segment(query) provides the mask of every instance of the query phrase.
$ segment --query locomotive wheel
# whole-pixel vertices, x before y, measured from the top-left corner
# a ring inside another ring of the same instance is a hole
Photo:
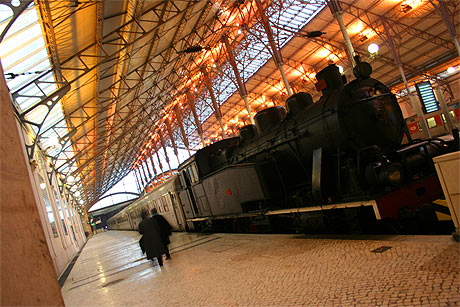
[[[458,229],[457,231],[453,232],[452,235],[453,237],[456,242],[460,242],[460,234]]]
[[[440,229],[440,225],[437,217],[436,212],[432,204],[424,204],[418,209],[417,213],[417,217],[420,227],[421,230],[423,234],[438,234]]]
[[[402,227],[402,229],[403,233],[408,234],[418,234],[420,230],[419,228],[419,224],[417,220],[417,212],[411,208],[407,206],[406,206],[399,208],[398,215],[398,219]]]
[[[396,235],[400,234],[399,227],[397,223],[394,219],[390,218],[385,218],[381,220],[380,220],[378,224],[378,230],[379,234],[390,235]]]

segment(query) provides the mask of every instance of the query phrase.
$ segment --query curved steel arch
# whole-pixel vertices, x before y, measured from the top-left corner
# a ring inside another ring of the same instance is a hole
[[[129,192],[115,192],[117,193],[112,193],[103,197],[98,200],[98,201],[102,201],[101,200],[106,198],[109,197],[120,194],[127,194],[134,195],[138,197],[141,195],[139,193]]]
[[[13,16],[9,22],[2,32],[0,36],[0,42],[2,42],[12,24],[13,24],[22,12],[24,12],[33,0],[31,0],[21,1],[19,5],[18,6],[14,6],[11,2],[13,1],[9,0],[0,0],[0,5],[5,5],[9,7],[13,12]]]

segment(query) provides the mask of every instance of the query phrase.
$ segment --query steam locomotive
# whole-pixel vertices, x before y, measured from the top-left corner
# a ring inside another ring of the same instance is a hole
[[[225,139],[204,148],[179,165],[176,183],[169,193],[181,209],[181,214],[185,230],[248,232],[304,232],[337,233],[361,231],[386,233],[403,232],[415,233],[436,231],[436,215],[432,207],[425,205],[443,196],[432,161],[433,157],[454,150],[455,145],[440,139],[411,140],[401,111],[395,97],[385,85],[370,77],[372,70],[370,64],[358,60],[354,72],[356,79],[347,83],[336,65],[329,65],[317,74],[317,89],[322,92],[321,98],[314,103],[311,94],[300,92],[288,98],[285,108],[278,106],[266,109],[257,113],[254,118],[256,124],[242,127],[239,132],[239,137]],[[408,143],[401,145],[405,135]],[[458,144],[458,133],[455,139]]]

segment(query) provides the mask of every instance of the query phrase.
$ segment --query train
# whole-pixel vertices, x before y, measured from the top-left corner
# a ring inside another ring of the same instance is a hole
[[[322,96],[315,102],[309,93],[299,92],[286,99],[286,107],[276,106],[262,110],[254,116],[255,123],[240,128],[238,137],[227,138],[203,148],[179,165],[177,174],[170,179],[165,186],[159,186],[108,221],[110,229],[136,229],[141,207],[157,207],[170,221],[174,228],[180,231],[310,233],[436,233],[441,229],[433,202],[444,196],[432,161],[433,157],[458,150],[458,131],[454,131],[450,140],[436,138],[421,140],[412,139],[396,98],[387,86],[372,77],[372,66],[358,59],[353,71],[355,78],[349,83],[333,63],[317,73],[316,87]],[[169,211],[159,209],[166,203],[169,207]]]

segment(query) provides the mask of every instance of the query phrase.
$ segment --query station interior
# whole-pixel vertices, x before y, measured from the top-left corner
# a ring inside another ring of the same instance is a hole
[[[460,306],[460,163],[459,140],[460,114],[460,2],[441,0],[0,0],[0,90],[1,306]],[[152,258],[139,247],[141,212],[154,208],[172,225],[170,259]],[[124,182],[131,182],[124,191],[113,190]]]

